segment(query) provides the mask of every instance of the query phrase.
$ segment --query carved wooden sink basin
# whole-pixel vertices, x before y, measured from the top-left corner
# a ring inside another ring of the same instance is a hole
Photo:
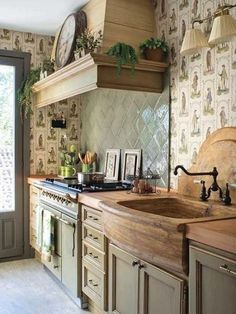
[[[207,217],[217,215],[217,213],[213,211],[211,207],[205,203],[195,202],[188,201],[177,198],[161,198],[157,199],[153,199],[131,200],[118,202],[116,203],[125,207],[141,211],[147,213],[173,218],[186,219]]]
[[[188,245],[186,237],[186,224],[232,217],[236,217],[236,208],[223,206],[219,203],[205,202],[191,200],[187,198],[173,197],[160,197],[153,198],[130,200],[115,202],[107,201],[101,202],[99,206],[103,209],[104,221],[104,232],[111,242],[132,254],[155,265],[181,273],[188,273]]]

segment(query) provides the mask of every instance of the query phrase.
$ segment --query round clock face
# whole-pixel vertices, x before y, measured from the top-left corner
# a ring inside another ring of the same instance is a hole
[[[72,14],[67,17],[61,29],[57,44],[56,53],[56,64],[58,68],[60,68],[66,65],[70,60],[73,49],[76,31],[76,18],[74,14]]]

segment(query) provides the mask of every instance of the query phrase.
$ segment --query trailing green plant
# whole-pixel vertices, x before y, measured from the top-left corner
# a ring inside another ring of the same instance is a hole
[[[122,66],[123,65],[127,64],[131,66],[131,70],[133,74],[134,73],[135,67],[138,62],[138,58],[135,50],[132,46],[128,45],[127,44],[118,42],[108,50],[107,54],[110,56],[114,56],[116,58],[117,66],[117,72],[119,76],[121,74]]]
[[[21,85],[17,92],[17,97],[20,107],[21,105],[21,110],[22,118],[28,118],[33,112],[32,107],[33,95],[32,86],[40,79],[40,75],[41,67],[39,67],[35,69],[31,69],[28,75]]]
[[[54,66],[54,61],[53,61],[49,58],[47,58],[43,60],[42,67],[43,72],[46,71],[47,71],[48,74],[50,74],[54,72],[55,71]]]
[[[86,53],[89,53],[94,52],[96,48],[100,47],[103,37],[102,30],[99,30],[97,34],[97,35],[90,30],[86,28],[84,32],[76,39],[76,47],[75,52],[81,54],[84,49],[86,55]]]
[[[142,54],[145,54],[145,50],[148,49],[154,49],[161,48],[164,53],[167,54],[168,54],[169,50],[169,48],[167,44],[164,40],[157,38],[155,38],[151,37],[140,44],[140,50]]]

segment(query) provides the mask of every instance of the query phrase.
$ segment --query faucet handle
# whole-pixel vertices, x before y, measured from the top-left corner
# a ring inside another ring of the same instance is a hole
[[[229,185],[230,184],[226,183],[226,187],[225,194],[223,196],[222,201],[223,201],[225,205],[229,205],[231,204],[231,200],[229,188]]]
[[[195,184],[202,184],[202,180],[200,179],[194,179],[193,182]]]
[[[202,184],[202,188],[200,196],[200,199],[203,201],[207,201],[208,197],[209,197],[206,191],[205,181],[203,180],[202,179],[200,183]]]

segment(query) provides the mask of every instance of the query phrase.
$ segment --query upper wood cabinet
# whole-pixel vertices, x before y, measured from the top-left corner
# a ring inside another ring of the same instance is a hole
[[[197,247],[191,246],[190,249],[190,277],[189,281],[190,291],[190,303],[189,314],[236,314],[236,258],[231,258],[224,256],[224,252],[220,255],[213,252],[202,249]]]
[[[185,313],[186,306],[185,289],[185,284],[183,280],[143,261],[129,254],[113,245],[109,245],[109,313],[120,314],[181,314]]]

